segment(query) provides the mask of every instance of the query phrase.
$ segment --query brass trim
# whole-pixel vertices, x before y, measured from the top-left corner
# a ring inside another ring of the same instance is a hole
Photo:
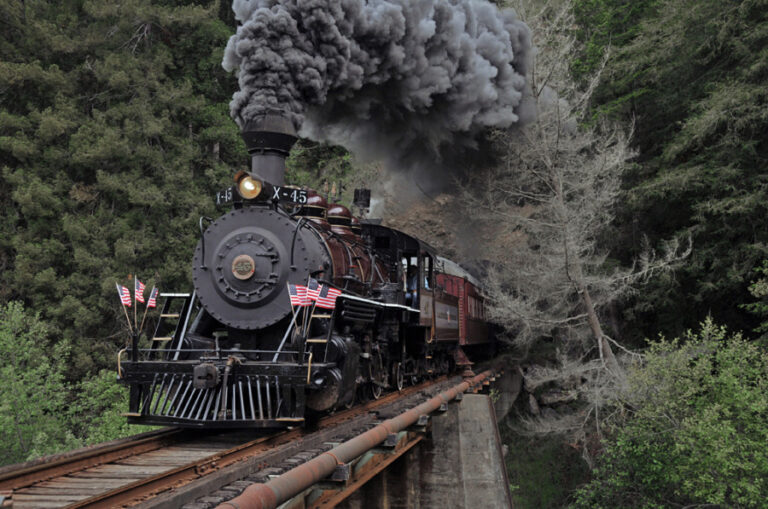
[[[121,358],[122,354],[126,352],[128,348],[123,348],[118,352],[117,359],[117,368],[118,376],[121,380],[123,378],[122,374],[121,363]]]

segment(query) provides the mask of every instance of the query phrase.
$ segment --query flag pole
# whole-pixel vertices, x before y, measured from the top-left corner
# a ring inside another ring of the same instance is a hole
[[[292,303],[291,305],[293,314],[291,322],[288,327],[282,339],[274,356],[272,362],[276,362],[289,335],[292,329],[296,322],[296,319],[301,308],[301,306],[297,306],[297,309],[294,311]],[[289,299],[290,297],[290,283],[285,283],[289,290]]]
[[[304,325],[303,330],[300,335],[299,354],[299,362],[298,360],[299,365],[303,364],[304,356],[306,349],[306,339],[308,338],[307,319],[308,314],[305,309],[303,319]]]
[[[298,313],[297,309],[293,314],[292,320],[282,339],[280,344],[273,358],[273,362],[276,362],[287,339],[292,329],[296,322],[296,320]]]
[[[148,307],[145,302],[145,311],[144,311],[140,327],[139,326],[139,330],[140,332],[143,328],[143,325],[145,321],[146,316],[149,308]]]
[[[312,303],[312,308],[310,312],[305,311],[302,321],[302,335],[308,335],[307,324],[309,315],[314,313],[314,308],[316,304],[316,298],[312,299],[313,305]],[[307,283],[308,287],[311,279],[312,280],[311,276],[308,276]],[[318,281],[318,293],[320,288]],[[309,295],[309,289],[308,291],[308,297]]]
[[[130,319],[127,312],[126,308],[121,299],[121,307],[123,308],[124,312],[130,332],[133,333],[133,328],[132,330]],[[116,281],[116,286],[119,294],[122,296],[122,292],[121,291],[120,286]]]
[[[134,290],[133,294],[134,300],[134,328],[137,332],[138,334],[137,314],[136,310],[137,304],[136,293],[137,283],[138,279],[136,274],[134,274]]]
[[[308,335],[308,319],[310,314],[314,313],[314,308],[316,304],[316,301],[313,301],[311,311],[309,310],[305,310],[304,315],[302,321],[302,325],[301,329],[302,333],[304,336]]]
[[[123,308],[127,321],[127,323],[129,327],[129,331],[133,334],[133,329],[131,325],[130,319],[127,312],[125,305],[124,306],[121,302],[121,307]]]
[[[137,316],[137,285],[139,281],[136,273],[134,273],[134,289],[133,293],[134,303],[134,328],[132,342],[132,358],[133,362],[138,362],[138,351],[140,335],[140,330],[138,329]]]

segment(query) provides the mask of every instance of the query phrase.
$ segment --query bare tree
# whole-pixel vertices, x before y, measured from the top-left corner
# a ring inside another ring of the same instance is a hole
[[[559,334],[571,340],[589,334],[602,362],[617,374],[621,372],[614,353],[615,344],[604,332],[598,312],[600,308],[633,290],[634,284],[668,268],[684,254],[672,244],[661,258],[649,251],[630,269],[610,268],[600,241],[611,223],[619,194],[621,175],[633,153],[629,145],[630,130],[617,125],[584,125],[586,110],[599,77],[595,76],[581,91],[570,78],[567,66],[574,42],[568,31],[572,23],[570,2],[559,2],[555,10],[549,2],[535,10],[535,2],[521,1],[519,7],[532,29],[538,50],[531,75],[532,100],[536,110],[536,119],[524,127],[495,133],[494,142],[501,156],[501,164],[472,180],[465,197],[479,220],[501,222],[494,242],[504,244],[493,264],[494,277],[488,278],[489,290],[495,304],[490,310],[495,320],[513,326],[518,344],[526,345],[543,336]]]
[[[568,66],[574,47],[571,1],[547,2],[523,0],[511,3],[531,27],[537,51],[530,76],[532,100],[537,118],[521,128],[495,132],[493,141],[500,156],[500,165],[472,179],[463,196],[476,219],[484,223],[497,222],[489,252],[494,254],[486,287],[492,302],[488,312],[492,319],[504,325],[517,345],[527,348],[542,337],[555,338],[564,353],[557,368],[533,370],[525,375],[529,391],[546,383],[571,380],[579,399],[589,404],[577,415],[560,415],[555,419],[537,420],[538,431],[577,433],[577,441],[585,442],[584,426],[592,421],[600,433],[601,411],[623,383],[624,371],[615,351],[632,354],[607,335],[601,323],[601,309],[634,290],[636,285],[663,270],[668,270],[690,253],[690,245],[683,249],[671,241],[660,257],[648,249],[629,270],[610,264],[600,238],[608,232],[620,194],[621,176],[634,153],[630,146],[631,126],[586,123],[590,98],[598,82],[599,73],[581,89],[571,79]]]

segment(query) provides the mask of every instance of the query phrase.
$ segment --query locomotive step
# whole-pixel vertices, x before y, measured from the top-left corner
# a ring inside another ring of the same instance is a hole
[[[317,343],[315,344],[323,343],[323,344],[328,342],[328,340],[326,339],[320,338],[317,338],[313,339],[307,339],[306,342],[309,343]]]

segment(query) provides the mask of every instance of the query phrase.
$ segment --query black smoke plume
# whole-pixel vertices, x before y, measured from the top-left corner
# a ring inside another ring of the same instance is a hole
[[[390,167],[411,167],[431,162],[460,164],[468,149],[475,147],[478,134],[488,127],[510,127],[526,116],[526,74],[531,51],[530,31],[511,9],[502,10],[483,0],[233,0],[233,10],[241,24],[227,45],[222,66],[229,71],[237,70],[240,87],[231,100],[231,114],[241,128],[249,119],[274,110],[287,112],[302,136],[341,145],[362,157],[384,159]]]

